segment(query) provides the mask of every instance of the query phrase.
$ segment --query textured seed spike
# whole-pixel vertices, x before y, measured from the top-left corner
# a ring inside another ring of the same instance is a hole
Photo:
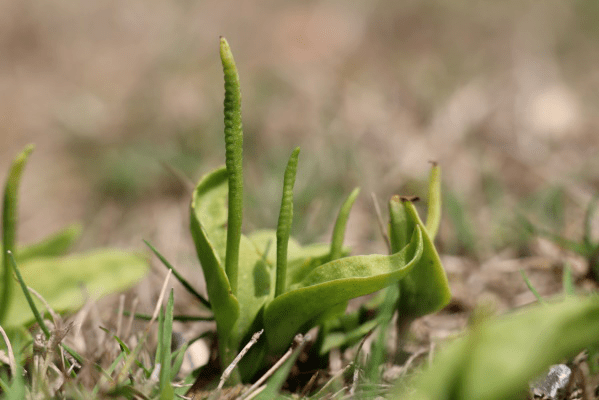
[[[243,135],[241,117],[241,96],[239,78],[234,59],[229,45],[225,38],[220,37],[220,54],[223,68],[225,84],[224,115],[224,127],[226,151],[226,165],[228,176],[229,193],[228,206],[228,223],[225,268],[233,294],[236,295],[238,284],[238,273],[239,251],[243,213],[243,182],[242,155]]]
[[[300,150],[298,146],[291,155],[285,173],[282,200],[277,229],[277,260],[275,297],[284,293],[286,284],[287,264],[287,255],[289,239],[293,216],[293,189],[297,170],[298,158]]]

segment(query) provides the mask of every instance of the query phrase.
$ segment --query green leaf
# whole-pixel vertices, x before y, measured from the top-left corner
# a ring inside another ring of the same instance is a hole
[[[271,264],[266,262],[260,249],[255,246],[253,242],[244,235],[240,236],[238,274],[240,284],[236,297],[231,292],[229,282],[221,263],[221,255],[225,245],[224,221],[226,221],[226,200],[228,192],[227,179],[227,171],[222,167],[203,177],[195,190],[192,203],[191,228],[198,255],[203,269],[210,301],[217,325],[217,329],[221,343],[220,350],[226,352],[227,361],[222,361],[226,366],[230,362],[242,339],[249,334],[258,314],[266,301],[274,295],[274,275]]]
[[[599,299],[596,295],[589,297],[568,297],[563,302],[532,306],[493,320],[489,320],[476,325],[467,336],[453,342],[440,353],[431,367],[417,377],[413,385],[404,388],[415,391],[411,394],[401,393],[402,388],[397,387],[396,398],[406,398],[410,400],[497,400],[521,398],[522,392],[526,393],[529,382],[550,366],[576,354],[584,348],[596,344],[599,327]]]
[[[308,274],[299,284],[291,286],[289,291],[275,299],[266,306],[264,314],[265,333],[270,347],[275,352],[284,349],[290,342],[294,335],[300,331],[308,323],[335,306],[353,298],[372,293],[398,281],[406,275],[419,260],[423,251],[422,232],[419,226],[414,231],[410,244],[400,251],[390,256],[379,255],[357,256],[343,258],[321,265]]]
[[[220,168],[201,178],[194,192],[191,204],[190,227],[192,236],[203,271],[212,310],[214,314],[221,340],[227,341],[235,323],[239,317],[240,307],[238,300],[232,293],[228,278],[221,263],[222,255],[217,249],[225,247],[225,226],[227,218],[226,199],[228,191],[227,182],[227,169]],[[231,354],[226,354],[223,358],[232,360]],[[227,345],[221,345],[221,353],[226,350]]]
[[[16,240],[18,220],[18,191],[22,173],[28,158],[35,146],[29,144],[14,160],[9,171],[7,180],[5,185],[2,214],[2,267],[0,279],[0,324],[5,325],[7,314],[10,308],[13,297],[14,284],[8,251],[15,253]]]
[[[412,202],[395,196],[390,202],[390,214],[398,207],[403,208],[406,216],[407,226],[416,226],[422,230],[423,244],[423,255],[416,265],[405,278],[400,281],[400,288],[398,310],[403,317],[416,318],[437,311],[447,305],[451,298],[451,294],[447,277],[442,265],[437,251]],[[394,230],[392,223],[392,231]]]
[[[238,71],[229,45],[225,38],[220,37],[220,53],[224,75],[225,87],[224,112],[224,127],[226,158],[226,167],[228,174],[229,197],[228,202],[228,224],[225,269],[233,294],[237,295],[239,251],[243,211],[243,184],[242,151],[243,136],[241,112],[241,95]]]
[[[38,243],[21,248],[17,253],[16,259],[21,262],[31,258],[42,257],[56,257],[66,255],[68,251],[79,238],[81,234],[82,228],[80,224],[73,224],[45,238]]]
[[[330,260],[334,260],[341,257],[343,252],[343,244],[345,233],[347,223],[351,209],[360,192],[360,188],[355,188],[345,201],[340,209],[334,228],[331,244]]]
[[[123,290],[131,286],[144,276],[148,268],[148,263],[146,258],[139,255],[117,250],[97,250],[92,252],[60,258],[35,258],[21,263],[20,268],[24,281],[43,296],[51,307],[59,311],[75,309],[82,305],[85,300],[82,290],[83,287],[94,299],[116,291]],[[4,327],[16,327],[34,319],[23,293],[14,293],[13,302],[9,308]],[[42,304],[35,300],[38,307]]]

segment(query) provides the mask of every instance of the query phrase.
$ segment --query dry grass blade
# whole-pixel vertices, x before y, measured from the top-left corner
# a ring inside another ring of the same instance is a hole
[[[235,358],[231,363],[225,370],[222,375],[218,386],[216,391],[220,391],[223,388],[224,384],[229,377],[233,370],[239,362],[243,357],[249,350],[258,340],[264,331],[262,328],[261,330],[253,334],[251,339],[244,347]]]
[[[54,323],[57,328],[60,328],[62,325],[62,319],[59,314],[55,312],[55,311],[44,298],[43,296],[34,289],[30,287],[27,287],[28,290],[40,300],[48,312],[52,317]]]
[[[139,341],[133,352],[128,356],[124,364],[119,373],[114,381],[114,385],[115,387],[124,381],[131,367],[135,361],[141,350],[149,334],[151,326],[157,317],[159,313],[164,297],[172,272],[173,271],[169,270],[166,276],[157,302],[151,319],[147,325],[143,335]]]
[[[301,352],[301,348],[305,345],[306,341],[311,340],[309,335],[304,336],[299,333],[294,340],[294,342],[284,355],[260,378],[241,396],[240,396],[239,400],[245,400],[251,397],[256,395],[258,393],[253,393],[271,376],[291,357],[296,350]]]
[[[12,377],[16,376],[17,371],[16,368],[16,363],[13,350],[10,342],[6,333],[2,327],[1,325],[0,328],[0,334],[2,334],[5,343],[7,347],[7,351],[9,360],[9,366],[11,373]]]

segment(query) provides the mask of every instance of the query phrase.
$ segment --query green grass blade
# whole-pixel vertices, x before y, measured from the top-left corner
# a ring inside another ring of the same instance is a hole
[[[51,337],[50,336],[50,332],[42,318],[37,308],[25,283],[13,256],[11,251],[6,251],[7,255],[13,268],[23,292],[26,298],[30,308],[34,315],[37,322],[47,338]]]
[[[174,299],[173,290],[171,289],[164,316],[162,323],[161,348],[161,366],[159,386],[161,391],[161,399],[165,400],[173,398],[174,394],[171,382],[171,351],[172,331],[173,319]]]
[[[381,371],[380,367],[385,361],[385,353],[388,346],[388,328],[393,317],[397,300],[399,296],[399,285],[393,285],[388,287],[385,293],[385,300],[381,306],[377,318],[379,323],[378,330],[378,337],[373,341],[370,352],[370,356],[365,368],[365,374],[369,381],[373,383],[379,383]]]
[[[522,277],[530,291],[531,291],[537,300],[541,303],[545,304],[545,301],[532,284],[527,276],[526,272],[522,269],[520,271]]]
[[[584,242],[577,242],[566,238],[562,236],[536,226],[521,214],[519,220],[526,230],[532,234],[545,237],[559,246],[581,255],[584,257],[588,257],[592,253],[592,249]]]
[[[178,349],[172,354],[172,362],[171,375],[170,380],[174,380],[180,369],[184,360],[185,354],[190,344],[191,343],[185,343]]]
[[[183,286],[186,290],[200,301],[203,305],[209,309],[211,308],[210,302],[206,298],[196,291],[182,275],[178,273],[176,269],[172,266],[160,252],[146,240],[143,241],[157,257],[158,257],[165,267],[172,270],[173,274],[176,278]]]
[[[226,154],[226,166],[228,175],[229,193],[227,240],[225,270],[228,277],[233,295],[237,294],[239,251],[243,211],[243,179],[242,158],[243,136],[241,114],[241,95],[238,71],[229,45],[225,38],[220,37],[220,54],[223,68],[225,84],[224,115]]]
[[[186,322],[201,321],[213,321],[215,317],[211,316],[194,316],[180,315],[176,315],[172,317],[174,321]],[[148,321],[151,320],[152,316],[148,314],[139,313],[135,313],[134,317],[135,319],[144,320]],[[130,311],[124,311],[122,315],[128,316],[130,315]]]
[[[15,253],[15,245],[17,232],[18,216],[18,191],[20,184],[22,173],[28,158],[35,146],[29,144],[14,160],[9,171],[5,186],[3,203],[2,218],[2,274],[0,282],[0,325],[4,322],[11,304],[13,296],[13,281],[8,252]]]
[[[293,191],[296,175],[300,149],[298,147],[292,152],[285,171],[281,205],[276,234],[277,239],[276,273],[275,298],[285,292],[286,285],[288,249],[289,239],[293,217]]]
[[[338,259],[342,255],[343,249],[343,244],[345,233],[347,223],[351,209],[360,192],[360,188],[355,188],[345,201],[340,209],[334,228],[331,245],[330,258],[332,260]]]
[[[440,225],[441,219],[442,204],[441,189],[441,170],[437,163],[433,162],[429,179],[428,202],[427,208],[428,208],[426,223],[426,228],[431,239],[434,241]]]

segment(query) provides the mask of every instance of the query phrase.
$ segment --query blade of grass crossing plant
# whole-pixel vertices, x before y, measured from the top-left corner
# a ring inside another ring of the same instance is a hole
[[[436,162],[432,162],[432,167],[429,179],[428,199],[427,212],[426,227],[430,237],[434,241],[440,225],[441,219],[442,202],[441,191],[441,170]]]
[[[381,306],[377,318],[380,322],[378,328],[378,337],[373,341],[370,353],[370,357],[365,368],[365,375],[371,383],[379,383],[381,371],[380,367],[384,362],[386,349],[388,342],[387,337],[389,324],[390,324],[393,317],[398,296],[398,285],[392,285],[387,290],[385,300]]]
[[[189,343],[186,343],[183,345],[172,354],[172,359],[171,378],[170,376],[171,381],[175,379],[181,367],[184,360],[185,354],[189,346]]]
[[[241,113],[241,93],[238,73],[232,53],[228,43],[225,38],[221,36],[220,43],[220,53],[224,75],[225,85],[224,115],[226,154],[226,166],[228,175],[229,193],[227,239],[225,270],[228,277],[233,295],[236,295],[238,284],[237,280],[238,274],[239,250],[243,212],[243,181],[242,158],[243,137]]]
[[[211,306],[208,300],[194,289],[181,274],[180,275],[177,271],[156,248],[147,241],[143,239],[143,241],[157,257],[158,257],[165,267],[172,270],[175,277],[183,286],[187,291],[195,297],[206,307],[210,309]]]
[[[14,257],[10,251],[7,251],[7,255],[13,268],[25,296],[33,314],[40,327],[45,334],[46,338],[50,338],[50,332],[45,323],[38,310],[24,281],[15,261]]]
[[[566,295],[570,295],[571,296],[575,295],[575,287],[572,275],[572,271],[568,262],[564,265],[563,272],[563,290]]]
[[[285,171],[283,189],[282,199],[278,222],[276,235],[277,241],[276,275],[275,296],[276,297],[284,293],[286,284],[288,248],[290,234],[293,217],[293,189],[297,170],[298,158],[300,150],[299,147],[292,152]]]
[[[522,268],[520,272],[523,279],[529,289],[535,297],[539,302],[540,303],[545,304],[545,300],[544,300],[530,281],[526,273]]]
[[[2,261],[2,275],[0,282],[0,323],[2,325],[9,309],[13,295],[13,282],[8,252],[15,252],[15,246],[18,218],[18,192],[22,173],[28,158],[35,146],[29,144],[16,158],[11,165],[5,186],[3,202],[2,217],[2,246],[3,250]]]
[[[172,331],[173,319],[174,299],[173,290],[171,289],[164,316],[162,323],[162,328],[161,347],[162,351],[161,364],[160,380],[161,396],[161,400],[169,400],[174,398],[174,390],[171,381],[171,351]]]
[[[161,308],[157,318],[158,329],[157,334],[157,346],[155,356],[154,365],[161,364],[163,355],[163,339],[164,327],[163,329],[164,321],[164,311],[162,307]]]
[[[340,210],[334,227],[331,245],[330,259],[333,260],[338,259],[342,254],[343,249],[342,249],[345,233],[347,223],[351,209],[360,191],[360,188],[355,188],[345,201]]]

